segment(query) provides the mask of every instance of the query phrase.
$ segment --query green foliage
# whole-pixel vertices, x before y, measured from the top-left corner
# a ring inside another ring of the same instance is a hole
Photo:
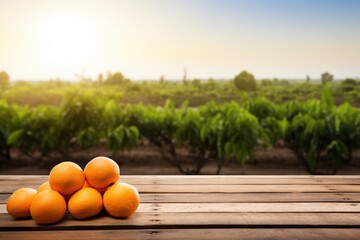
[[[283,80],[285,79],[279,81],[280,86],[281,85],[286,85],[284,86],[290,85],[289,81],[287,80]]]
[[[355,79],[348,78],[346,79],[340,83],[339,90],[343,91],[341,92],[345,92],[349,95],[350,92],[355,91],[360,91],[360,87],[358,83]]]
[[[101,114],[102,110],[101,108],[102,104],[101,100],[88,93],[76,92],[72,92],[67,95],[64,100],[60,109],[60,113],[62,120],[59,124],[59,128],[61,133],[61,145],[66,147],[71,144],[74,137],[81,147],[86,148],[93,146],[98,144],[99,137],[95,136],[101,131],[101,124],[102,118]]]
[[[190,174],[198,174],[203,166],[208,161],[213,157],[213,153],[212,149],[209,149],[207,143],[201,137],[201,128],[204,123],[202,123],[206,120],[202,118],[199,112],[188,109],[185,106],[180,112],[178,116],[177,121],[176,141],[177,145],[182,147],[188,149],[189,156],[192,160],[194,167],[192,170],[189,166],[186,170],[185,168],[185,173]]]
[[[122,73],[118,72],[117,72],[113,74],[109,74],[106,80],[105,81],[107,84],[116,85],[125,83],[127,81],[125,77],[124,77]]]
[[[225,135],[228,141],[225,145],[225,152],[226,156],[234,155],[241,164],[245,163],[246,157],[248,157],[251,161],[255,161],[254,149],[257,145],[258,140],[260,135],[258,119],[253,115],[244,109],[239,108],[238,104],[232,103],[226,111],[225,119]]]
[[[256,90],[256,83],[255,78],[252,74],[247,72],[248,71],[243,71],[236,76],[235,76],[234,80],[235,86],[236,86],[238,90],[247,91],[252,91]]]
[[[37,108],[32,110],[28,108],[21,109],[18,113],[19,123],[16,130],[15,130],[8,136],[7,141],[8,144],[21,150],[22,153],[29,156],[33,155],[37,151],[38,151],[45,155],[57,148],[59,143],[58,129],[57,126],[59,119],[59,111],[57,108],[53,107],[38,106]]]
[[[278,105],[277,105],[271,101],[266,98],[262,97],[258,97],[258,98],[248,100],[247,107],[246,107],[249,111],[251,113],[257,117],[260,121],[268,117],[273,117],[277,118],[281,117],[281,110]]]
[[[10,150],[11,147],[9,143],[8,144],[8,139],[11,134],[18,129],[21,122],[20,116],[22,111],[22,109],[14,105],[9,105],[6,101],[2,100],[0,100],[0,123],[1,121],[0,128],[0,150],[1,158],[9,160],[11,159]]]
[[[349,85],[353,85],[354,86],[358,84],[356,80],[351,78],[349,78],[345,79],[343,82],[342,80],[342,84]]]
[[[0,74],[0,90],[3,90],[8,87],[10,79],[10,78],[7,72],[3,71],[1,71]]]
[[[115,155],[116,153],[120,151],[127,150],[131,150],[136,144],[139,137],[139,131],[136,126],[133,126],[127,127],[123,125],[119,125],[119,126],[113,129],[109,128],[106,136],[109,149],[113,151]]]
[[[321,165],[330,165],[333,174],[345,162],[350,162],[352,149],[358,148],[360,139],[359,129],[360,119],[360,115],[359,111],[348,104],[341,105],[339,108],[335,107],[327,85],[322,95],[322,101],[314,100],[310,100],[304,103],[302,111],[291,119],[285,133],[284,140],[288,145],[303,161],[309,172],[314,173],[321,173]]]
[[[302,100],[298,99],[279,104],[263,96],[255,97],[250,94],[243,94],[240,103],[232,102],[222,104],[212,101],[195,108],[189,107],[189,101],[177,106],[175,102],[168,99],[162,107],[140,104],[142,103],[124,105],[100,92],[81,89],[70,91],[64,98],[60,106],[39,105],[35,107],[25,107],[14,104],[9,104],[4,100],[0,100],[0,159],[11,159],[11,149],[15,148],[25,155],[31,157],[38,153],[50,158],[54,152],[69,153],[73,148],[80,147],[86,149],[105,142],[107,148],[115,154],[125,150],[129,150],[136,146],[138,139],[154,144],[158,149],[163,159],[185,174],[198,174],[207,163],[213,161],[217,163],[219,173],[224,162],[230,159],[237,159],[239,163],[254,162],[256,158],[255,153],[256,148],[275,146],[280,143],[294,151],[310,173],[323,173],[323,169],[331,169],[334,173],[341,165],[351,161],[352,152],[360,147],[360,114],[358,109],[347,103],[336,106],[330,91],[336,91],[338,86],[326,84],[319,99]],[[206,89],[206,83],[198,86],[187,85],[187,91],[197,91],[198,87]],[[162,84],[171,86],[180,96],[186,92],[171,83]],[[139,84],[143,93],[149,92],[149,84]],[[303,86],[310,89],[318,87],[309,83]],[[219,86],[228,86],[210,82]],[[184,161],[184,154],[188,160]]]
[[[262,80],[261,81],[261,85],[264,86],[269,86],[273,85],[273,84],[272,80],[268,79],[264,79]]]
[[[11,84],[6,88],[6,91],[0,91],[0,96],[9,103],[15,103],[23,106],[27,105],[34,107],[42,104],[58,106],[62,104],[64,96],[69,92],[79,91],[96,95],[97,98],[105,98],[110,99],[122,104],[136,104],[141,102],[146,105],[163,106],[167,99],[171,99],[176,107],[179,107],[184,101],[188,101],[190,107],[198,107],[205,104],[210,101],[215,101],[221,103],[236,101],[239,99],[239,91],[234,85],[234,80],[221,80],[211,79],[211,81],[195,79],[189,80],[187,86],[178,81],[166,81],[162,84],[157,81],[148,81],[146,83],[125,80],[123,84],[106,84],[106,79],[112,78],[113,74],[108,74],[102,83],[98,81],[83,83],[66,82],[61,80],[55,80],[40,82],[32,82],[18,81]],[[280,84],[281,80],[276,83],[272,81],[273,84],[265,86],[261,84],[256,85],[256,91],[248,92],[251,98],[258,96],[266,97],[275,103],[284,103],[288,101],[298,100],[319,99],[322,91],[323,85],[316,81],[309,83],[305,83],[302,81],[288,81],[287,85]],[[347,101],[356,106],[360,106],[360,84],[355,85],[343,84],[341,82],[333,82],[331,92],[334,97],[334,101],[338,105]],[[244,94],[243,90],[240,94]]]
[[[330,83],[332,82],[334,77],[333,76],[333,75],[328,72],[326,72],[321,75],[321,80],[322,84]]]

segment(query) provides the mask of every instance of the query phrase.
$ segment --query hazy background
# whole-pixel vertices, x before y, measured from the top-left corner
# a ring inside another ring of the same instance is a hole
[[[47,80],[51,78],[58,78],[75,81],[77,72],[95,79],[100,72],[113,71],[121,71],[131,79],[158,79],[162,74],[168,79],[180,79],[186,66],[189,78],[231,78],[242,69],[247,69],[259,78],[275,77],[284,78],[304,78],[307,74],[318,79],[323,71],[331,71],[336,78],[359,77],[360,55],[360,1],[352,0],[246,0],[242,1],[220,0],[154,0],[150,1],[86,0],[69,1],[41,0],[0,0],[0,69],[5,69],[10,75],[12,80]]]

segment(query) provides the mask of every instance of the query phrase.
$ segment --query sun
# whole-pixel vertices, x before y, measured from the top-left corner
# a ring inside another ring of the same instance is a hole
[[[52,22],[50,22],[49,27],[47,31],[48,35],[47,37],[48,43],[48,49],[53,57],[62,59],[64,58],[73,57],[81,54],[84,50],[84,46],[86,46],[86,31],[84,31],[84,27],[77,23],[65,18],[66,19],[56,19]]]
[[[42,18],[35,32],[35,36],[37,44],[37,51],[38,61],[53,69],[61,69],[78,66],[80,64],[87,64],[91,58],[95,57],[97,49],[97,45],[96,40],[97,36],[96,31],[96,25],[91,22],[91,19],[83,16],[64,14],[57,14],[48,16]]]

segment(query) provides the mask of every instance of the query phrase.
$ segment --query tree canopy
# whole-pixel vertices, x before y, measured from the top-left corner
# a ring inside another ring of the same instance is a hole
[[[117,72],[113,74],[108,74],[108,76],[106,80],[106,83],[111,84],[121,84],[126,82],[127,80],[122,73],[118,72]]]
[[[252,74],[247,72],[248,71],[243,71],[236,76],[235,75],[234,81],[235,85],[239,90],[248,91],[252,91],[256,90],[256,85],[255,78]]]
[[[324,85],[325,84],[329,82],[332,82],[334,77],[333,75],[328,72],[326,72],[322,74],[321,77],[321,81]]]
[[[2,89],[2,90],[6,88],[9,85],[10,77],[7,72],[3,71],[1,71],[0,74],[0,89]]]

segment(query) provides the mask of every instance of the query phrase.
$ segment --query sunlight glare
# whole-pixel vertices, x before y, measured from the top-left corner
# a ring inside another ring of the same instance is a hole
[[[58,14],[44,17],[40,20],[36,36],[38,45],[37,47],[39,60],[45,65],[53,69],[73,66],[77,64],[88,64],[96,55],[96,25],[88,19],[83,16],[74,15],[72,16]]]

